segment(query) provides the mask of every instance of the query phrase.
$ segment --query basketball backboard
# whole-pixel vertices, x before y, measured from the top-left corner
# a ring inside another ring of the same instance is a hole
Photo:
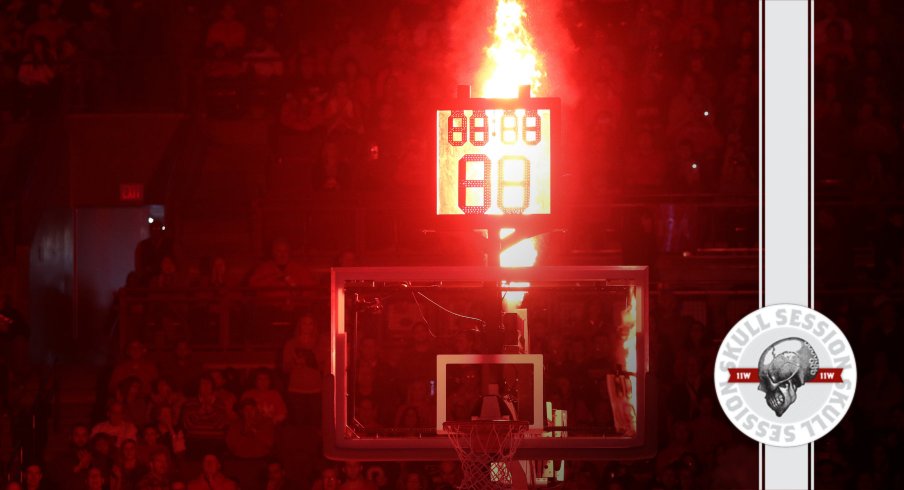
[[[627,459],[651,455],[655,445],[655,404],[649,363],[648,280],[646,267],[543,267],[521,268],[466,267],[338,268],[332,270],[331,354],[329,389],[325,396],[324,433],[326,456],[337,459],[378,460],[448,460],[456,457],[442,423],[472,419],[491,408],[499,419],[527,420],[530,428],[517,453],[517,459]]]

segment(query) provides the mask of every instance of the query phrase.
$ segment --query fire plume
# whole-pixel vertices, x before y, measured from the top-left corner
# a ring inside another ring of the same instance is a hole
[[[524,24],[527,14],[523,5],[517,0],[498,0],[493,31],[493,42],[486,50],[486,57],[477,77],[483,81],[481,85],[481,96],[491,98],[517,98],[518,86],[530,84],[532,93],[541,95],[546,76],[540,56],[533,46],[533,39]]]

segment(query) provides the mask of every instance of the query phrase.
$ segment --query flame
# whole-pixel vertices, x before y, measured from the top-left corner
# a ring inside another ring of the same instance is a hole
[[[622,345],[622,351],[624,362],[624,371],[630,373],[627,378],[630,382],[630,392],[627,402],[630,408],[625,415],[628,423],[631,428],[631,432],[636,431],[637,423],[636,416],[638,407],[637,394],[637,381],[639,377],[637,362],[637,350],[636,327],[637,310],[636,291],[632,286],[628,294],[628,303],[626,307],[622,312],[622,321],[619,334],[624,338]]]
[[[533,40],[523,23],[527,16],[525,9],[517,0],[498,0],[496,11],[493,43],[486,49],[486,57],[478,77],[484,80],[481,86],[481,97],[508,98],[517,97],[519,85],[530,85],[532,94],[539,94],[545,74],[538,53],[533,47]],[[505,267],[530,267],[534,265],[538,254],[535,237],[520,241],[500,253],[500,266]],[[512,311],[520,305],[526,292],[510,291],[503,296],[505,311]],[[509,228],[500,230],[500,238],[504,239],[515,230]],[[507,286],[529,286],[529,283],[512,283]]]
[[[495,18],[494,37],[493,43],[486,50],[486,58],[480,72],[479,78],[483,79],[480,96],[491,98],[517,98],[518,86],[530,84],[532,93],[540,95],[546,76],[539,55],[533,47],[533,40],[523,23],[527,16],[525,9],[517,0],[498,0]]]
[[[530,238],[520,241],[500,253],[500,265],[503,267],[530,267],[535,264],[538,254],[535,238]],[[503,295],[504,311],[511,312],[519,307],[527,291],[509,291]],[[530,286],[530,282],[504,282],[503,286],[524,287]],[[515,231],[513,228],[504,228],[500,230],[500,239],[504,239]]]

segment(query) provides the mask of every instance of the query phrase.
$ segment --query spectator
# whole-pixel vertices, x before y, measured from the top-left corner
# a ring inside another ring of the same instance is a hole
[[[282,463],[274,461],[267,464],[266,478],[264,490],[288,490],[299,489],[301,488],[300,484],[288,478],[284,467]]]
[[[158,220],[154,220],[149,226],[149,237],[141,241],[137,246],[135,252],[135,270],[138,282],[142,285],[147,285],[153,277],[157,276],[160,272],[163,259],[174,255],[174,247],[172,239],[166,231],[162,221]]]
[[[260,413],[254,399],[247,398],[239,402],[239,418],[231,423],[227,431],[226,442],[231,453],[240,458],[247,459],[262,458],[269,455],[274,443],[274,425],[272,420]]]
[[[269,370],[261,369],[256,374],[254,379],[255,387],[248,390],[242,395],[242,400],[251,399],[255,401],[258,410],[261,415],[271,420],[275,425],[283,422],[287,416],[287,408],[283,399],[279,392],[271,387],[271,374]]]
[[[236,19],[236,9],[233,4],[227,2],[220,8],[220,17],[208,28],[205,45],[209,48],[219,45],[230,51],[237,50],[244,47],[246,40],[246,29],[243,23]]]
[[[162,449],[164,450],[168,449],[161,443],[160,437],[160,433],[156,426],[149,425],[141,429],[140,438],[136,447],[136,457],[143,465],[147,465],[150,461],[150,456],[155,452]]]
[[[162,406],[156,416],[156,432],[159,437],[159,444],[166,448],[170,452],[175,455],[180,455],[186,451],[185,433],[181,425],[177,423],[180,419],[175,417],[173,410],[167,406]]]
[[[197,380],[201,377],[203,371],[200,363],[192,356],[192,350],[188,341],[184,339],[177,341],[172,357],[162,364],[163,368],[163,378],[172,386],[173,392],[171,403],[179,395],[191,395],[195,394],[195,388],[197,384]]]
[[[130,439],[134,440],[137,439],[137,430],[135,425],[125,419],[124,412],[124,407],[122,402],[114,401],[110,403],[107,412],[107,420],[94,426],[91,433],[92,437],[98,434],[104,434],[111,437],[116,447],[120,447],[125,440]]]
[[[45,490],[51,486],[45,481],[42,469],[38,464],[31,464],[26,467],[25,474],[25,490]]]
[[[238,490],[236,483],[224,476],[221,472],[221,464],[219,458],[212,454],[208,454],[203,457],[201,474],[187,485],[188,490]]]
[[[111,475],[111,479],[117,481],[121,489],[135,489],[146,472],[144,464],[138,459],[137,442],[130,439],[123,442],[120,452],[120,458],[114,466]]]
[[[226,260],[222,257],[214,257],[211,262],[206,274],[202,275],[201,286],[204,287],[214,289],[221,289],[230,285],[231,282]]]
[[[141,382],[141,394],[149,394],[152,381],[158,377],[158,371],[156,366],[153,362],[145,360],[146,348],[140,341],[134,340],[128,344],[126,352],[126,358],[114,368],[109,384],[110,390],[115,390],[122,382],[128,378],[133,377]]]
[[[254,271],[249,282],[252,287],[283,287],[314,286],[316,282],[310,270],[306,267],[291,259],[291,251],[288,242],[281,240],[275,240],[272,246],[270,260],[263,262]]]
[[[364,473],[364,467],[360,461],[345,461],[342,469],[345,479],[339,490],[376,490],[374,483],[366,479]]]
[[[110,487],[105,486],[107,481],[105,473],[101,468],[96,467],[91,467],[88,471],[85,481],[86,489],[89,490],[106,490]]]
[[[170,461],[167,453],[161,450],[156,452],[151,455],[149,467],[149,471],[139,482],[137,486],[138,490],[170,490],[171,479],[170,472]]]
[[[122,381],[119,385],[116,395],[116,400],[122,403],[124,412],[125,419],[133,424],[137,427],[143,427],[148,423],[149,407],[147,401],[141,391],[141,381],[134,377],[129,377]]]
[[[161,260],[159,273],[150,280],[149,287],[156,289],[169,290],[182,288],[186,286],[186,283],[179,271],[175,259],[171,256],[164,256]]]
[[[211,370],[210,376],[214,383],[216,397],[228,408],[231,415],[235,415],[233,408],[239,399],[229,386],[230,384],[223,370]]]
[[[92,437],[91,446],[92,453],[91,456],[91,466],[102,468],[105,471],[109,471],[113,466],[115,454],[115,438],[105,433],[98,433]]]
[[[339,478],[339,472],[335,467],[329,466],[322,469],[320,477],[312,486],[312,490],[339,490],[341,482]]]
[[[63,489],[76,487],[84,481],[87,475],[87,470],[92,466],[92,454],[89,446],[90,434],[88,427],[82,424],[77,424],[71,429],[69,446],[64,450],[52,457],[51,476]]]
[[[304,315],[297,322],[295,336],[285,344],[282,355],[283,370],[288,374],[289,378],[287,387],[289,406],[293,419],[296,424],[308,426],[321,426],[321,397],[322,383],[326,356],[318,343],[318,336],[313,317],[309,315]]]
[[[418,471],[409,471],[404,473],[400,479],[400,488],[404,490],[428,490],[428,481],[425,475]]]
[[[223,446],[226,428],[229,422],[229,411],[217,397],[214,391],[213,382],[209,376],[203,376],[199,382],[198,395],[188,400],[183,407],[182,422],[185,431],[187,448],[194,454],[200,454],[219,451]]]
[[[180,415],[181,408],[185,401],[185,397],[182,393],[173,391],[169,382],[164,378],[159,378],[152,383],[152,389],[148,411],[149,414],[159,413],[160,408],[167,405],[171,410],[173,420],[178,420]]]

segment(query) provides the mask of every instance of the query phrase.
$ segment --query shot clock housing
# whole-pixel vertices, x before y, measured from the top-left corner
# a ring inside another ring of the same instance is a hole
[[[531,98],[528,86],[522,89],[518,98],[508,99],[471,98],[466,87],[460,87],[459,97],[441,104],[436,112],[437,159],[436,164],[436,214],[441,224],[471,228],[517,227],[522,228],[551,226],[556,216],[557,204],[552,201],[557,195],[556,161],[561,142],[558,132],[561,102],[558,98]]]

